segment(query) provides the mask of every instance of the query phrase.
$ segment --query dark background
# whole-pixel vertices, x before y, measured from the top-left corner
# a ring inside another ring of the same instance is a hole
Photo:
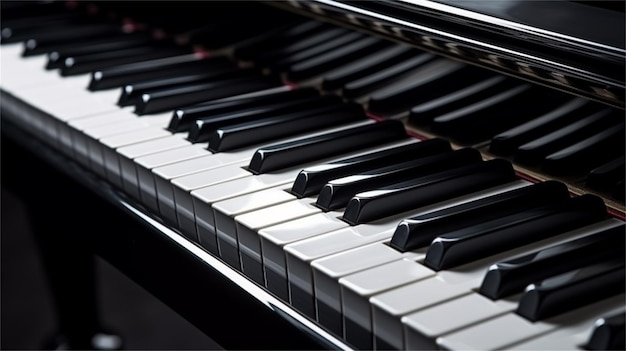
[[[41,349],[54,333],[56,327],[55,312],[40,258],[32,235],[28,216],[23,205],[15,195],[3,188],[1,194],[0,279],[0,348],[4,350],[29,349]],[[119,333],[124,339],[126,349],[136,350],[143,349],[163,349],[178,350],[201,349],[222,349],[216,343],[165,305],[103,260],[97,259],[96,265],[98,276],[98,295],[100,311],[104,325]]]

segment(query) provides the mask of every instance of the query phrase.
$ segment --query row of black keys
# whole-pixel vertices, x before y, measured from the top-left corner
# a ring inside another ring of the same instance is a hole
[[[410,121],[466,145],[491,139],[490,152],[503,156],[513,155],[516,162],[557,175],[567,175],[590,172],[587,183],[592,188],[609,192],[618,199],[623,199],[624,159],[622,150],[624,126],[618,112],[580,99],[572,99],[463,65],[437,59],[432,55],[317,22],[301,21],[264,33],[235,47],[234,58],[286,75],[288,79],[297,81],[322,75],[321,89],[337,91],[345,98],[351,99],[372,93],[368,101],[368,111],[384,115],[410,110]],[[240,69],[229,59],[205,59],[200,55],[183,57],[189,51],[166,40],[156,42],[143,33],[122,34],[118,24],[83,23],[83,18],[64,11],[42,22],[52,27],[42,34],[34,30],[40,28],[19,20],[3,24],[3,30],[9,28],[12,35],[2,41],[26,40],[25,55],[49,52],[49,68],[60,68],[61,74],[67,75],[94,72],[89,89],[98,90],[124,86],[119,104],[123,106],[135,105],[138,114],[150,114],[280,83],[267,77],[260,77],[257,69]],[[210,139],[207,132],[215,131],[214,124],[192,126],[190,141],[204,142]],[[213,118],[195,106],[190,109],[175,112],[191,121]],[[298,111],[296,102],[284,111],[278,99],[258,117]],[[331,106],[326,104],[326,109],[309,111],[309,115],[331,111]],[[177,125],[176,131],[183,131],[189,124]],[[393,88],[374,91],[390,83]],[[309,105],[303,104],[298,109],[308,109]],[[247,120],[254,118],[251,110]]]

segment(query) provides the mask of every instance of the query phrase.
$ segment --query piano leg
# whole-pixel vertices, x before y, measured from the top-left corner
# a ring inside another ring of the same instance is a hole
[[[118,336],[104,331],[99,319],[94,254],[89,250],[85,250],[77,238],[88,235],[99,227],[96,223],[76,225],[80,214],[69,211],[65,200],[72,190],[59,174],[39,162],[9,138],[3,135],[2,142],[2,186],[8,188],[25,202],[34,238],[43,263],[48,285],[50,289],[57,317],[57,334],[41,346],[46,349],[87,349],[106,350],[122,348],[122,339]],[[28,187],[18,186],[17,180],[27,180]],[[58,184],[53,188],[47,184]]]

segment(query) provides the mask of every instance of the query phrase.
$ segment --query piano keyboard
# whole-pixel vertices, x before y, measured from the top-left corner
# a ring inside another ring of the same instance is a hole
[[[87,21],[81,7],[71,9],[62,3],[2,3],[2,116],[116,187],[121,193],[188,238],[356,349],[593,349],[624,348],[624,222],[608,213],[624,212],[624,130],[623,111],[525,83],[395,43],[281,12],[276,23],[265,23],[262,29],[230,32],[224,12],[212,17],[216,25],[171,37],[135,22],[104,21],[97,12]],[[587,194],[570,194],[585,187]]]

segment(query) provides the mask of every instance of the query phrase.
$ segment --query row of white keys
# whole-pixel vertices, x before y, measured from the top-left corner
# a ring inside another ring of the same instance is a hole
[[[52,112],[53,116],[62,116],[63,122],[68,124],[63,130],[67,136],[61,139],[65,149],[80,162],[119,187],[125,189],[131,196],[139,198],[139,186],[134,164],[130,165],[130,160],[157,152],[188,146],[194,152],[178,157],[181,153],[173,152],[178,155],[168,160],[157,161],[158,166],[189,158],[192,155],[213,155],[209,151],[193,145],[184,139],[183,133],[173,135],[163,129],[169,120],[172,113],[165,113],[154,116],[139,117],[133,114],[130,107],[121,109],[115,105],[115,100],[119,95],[118,91],[107,91],[105,95],[111,96],[109,106],[103,110],[85,112],[76,108],[79,97],[86,96],[86,104],[91,106],[94,95],[104,95],[100,92],[94,93],[88,92],[85,88],[89,80],[88,75],[82,75],[76,89],[68,90],[64,87],[78,79],[70,78],[52,77],[47,85],[34,90],[30,95],[20,96],[24,100],[36,106],[41,105],[42,101],[51,101],[41,109]],[[55,109],[53,102],[59,101],[60,92],[69,103],[66,110]],[[44,72],[42,67],[46,60],[40,58],[36,63],[28,65],[36,72]],[[248,159],[254,150],[248,150],[236,160]],[[149,193],[154,194],[153,179],[148,179]],[[228,160],[213,163],[214,167],[235,162]],[[48,98],[51,87],[55,90],[57,99]],[[46,77],[54,76],[57,72],[46,72]],[[43,125],[40,130],[56,130]],[[127,186],[123,183],[124,169]],[[158,205],[152,208],[158,210]],[[19,59],[17,63],[24,63]],[[58,89],[60,84],[63,89]]]
[[[72,142],[77,158],[97,173],[107,178],[112,182],[120,187],[124,187],[124,183],[129,184],[125,188],[133,197],[139,197],[139,184],[137,184],[134,166],[130,167],[131,159],[162,150],[168,150],[191,144],[178,135],[172,135],[161,128],[169,119],[169,114],[139,118],[126,109],[119,110],[114,106],[115,112],[108,114],[100,114],[93,118],[76,120],[72,127],[73,135],[69,138]],[[202,152],[197,148],[193,148],[196,154],[210,155],[210,152]],[[234,161],[225,161],[221,163],[214,163],[213,168],[220,165],[230,164]],[[250,150],[245,157],[238,158],[247,160],[254,150]],[[126,182],[122,181],[126,169]],[[242,171],[239,175],[249,174]],[[188,207],[178,207],[184,209]],[[193,228],[195,224],[188,228]]]
[[[467,326],[481,319],[492,318],[515,309],[516,303],[514,298],[503,299],[491,304],[489,308],[482,309],[478,315],[473,308],[461,309],[453,314],[448,313],[459,306],[454,305],[446,306],[449,302],[465,296],[469,300],[479,300],[478,305],[485,302],[483,297],[476,293],[488,268],[491,264],[522,255],[549,246],[592,234],[601,230],[622,224],[616,220],[607,220],[531,244],[491,256],[453,269],[437,272],[435,276],[395,288],[372,296],[368,296],[372,314],[371,329],[375,337],[375,348],[388,348],[403,349],[404,331],[413,335],[412,340],[428,340],[430,348],[434,347],[435,337],[453,332],[455,328],[461,328],[461,324]],[[358,293],[350,275],[340,280],[343,300],[352,293]],[[357,273],[363,282],[366,275],[373,281],[377,279],[377,275],[368,270]],[[344,310],[344,318],[358,320],[359,316],[350,316],[351,310]],[[437,323],[430,323],[433,313],[445,319]],[[446,320],[453,318],[456,322]]]

